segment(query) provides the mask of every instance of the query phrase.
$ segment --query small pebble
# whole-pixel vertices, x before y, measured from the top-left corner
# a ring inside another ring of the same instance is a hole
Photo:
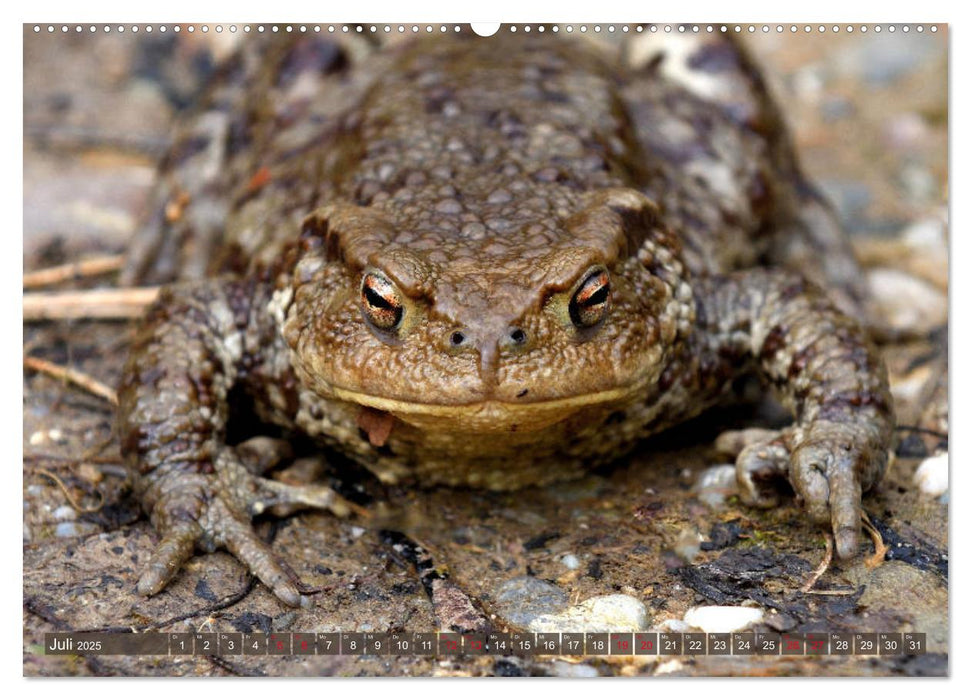
[[[689,527],[681,531],[675,544],[673,549],[675,554],[686,563],[691,563],[699,555],[702,539],[701,535],[694,529]]]
[[[71,521],[69,522],[62,522],[57,525],[54,533],[56,537],[65,538],[74,537],[80,534],[76,521]]]
[[[657,631],[662,632],[681,633],[691,631],[692,627],[683,620],[675,618],[670,618],[672,619],[665,620],[656,627]]]
[[[562,557],[561,562],[567,569],[572,570],[576,570],[581,566],[581,562],[577,556],[573,554],[568,554]]]
[[[824,98],[820,111],[825,121],[835,121],[850,116],[853,112],[853,106],[851,102],[843,97],[835,96]]]
[[[764,616],[764,612],[758,608],[735,606],[702,606],[689,609],[684,617],[684,622],[694,628],[710,633],[726,633],[742,630],[760,622]]]
[[[919,220],[908,226],[901,234],[902,239],[910,246],[925,250],[926,252],[939,251],[947,255],[947,238],[946,225],[941,219],[934,217]]]
[[[62,521],[73,521],[77,519],[77,513],[73,508],[67,505],[64,505],[57,508],[52,514],[55,520]]]
[[[625,595],[615,594],[590,598],[557,614],[538,617],[531,621],[528,627],[532,632],[614,632],[629,631],[633,632],[646,630],[649,624],[649,618],[646,607],[638,599]]]
[[[944,495],[949,490],[949,456],[947,452],[925,459],[914,474],[914,482],[919,487],[921,492],[935,497]]]
[[[357,526],[352,526],[350,529],[350,534],[353,539],[356,539],[360,537],[366,532],[365,528]]]
[[[655,671],[654,675],[664,675],[678,672],[683,668],[683,664],[678,659],[672,659],[659,664]]]
[[[511,624],[522,627],[528,627],[538,617],[559,613],[569,604],[568,593],[555,585],[530,576],[522,576],[507,581],[501,585],[495,596],[496,612]]]
[[[738,489],[735,465],[719,465],[706,469],[700,473],[694,487],[695,492],[699,500],[712,508],[718,508],[722,506],[727,498],[738,493]]]
[[[920,396],[926,385],[927,381],[931,379],[933,372],[931,367],[924,365],[917,368],[905,376],[899,377],[894,377],[891,381],[891,391],[896,402],[916,401]]]
[[[573,664],[560,660],[554,660],[551,665],[552,674],[557,677],[574,678],[594,678],[600,675],[595,668],[586,664]]]
[[[795,71],[792,77],[792,84],[793,90],[802,100],[809,101],[814,101],[818,99],[824,90],[825,82],[822,72],[818,66],[810,65]]]
[[[103,480],[104,475],[100,469],[91,464],[83,463],[78,469],[78,476],[93,484],[98,484]]]
[[[918,146],[928,138],[930,130],[925,120],[918,114],[911,111],[891,116],[885,127],[885,137],[892,146],[899,148],[910,148]]]
[[[913,330],[919,332],[927,332],[947,321],[947,296],[925,281],[898,270],[889,268],[876,268],[867,272],[871,292],[880,309],[882,316],[888,320],[892,327]]]
[[[820,179],[819,186],[838,211],[843,221],[850,221],[863,217],[872,200],[872,192],[866,183],[855,180],[843,179]]]
[[[919,203],[927,202],[936,196],[938,186],[937,181],[933,174],[925,168],[915,165],[907,165],[900,172],[900,179],[906,193],[914,202]]]

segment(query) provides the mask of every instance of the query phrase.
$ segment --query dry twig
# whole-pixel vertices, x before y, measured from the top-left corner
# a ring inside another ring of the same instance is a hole
[[[25,368],[40,372],[76,385],[92,394],[105,399],[113,405],[117,406],[118,402],[117,393],[111,388],[86,374],[74,369],[60,366],[42,359],[33,357],[25,357],[23,361]]]
[[[23,318],[25,322],[32,321],[92,319],[128,319],[140,317],[158,295],[158,287],[103,289],[60,292],[43,292],[25,293],[23,297]]]
[[[875,568],[881,565],[885,559],[886,555],[890,548],[884,541],[879,532],[869,519],[868,515],[864,512],[863,517],[863,525],[864,529],[870,537],[874,545],[874,554],[867,558],[864,563],[870,569]]]
[[[800,590],[804,593],[809,593],[813,587],[829,567],[833,559],[834,543],[834,539],[832,533],[826,532],[825,537],[826,548],[824,556],[820,564]]]
[[[103,507],[105,499],[103,494],[100,490],[96,490],[99,499],[97,505],[88,507],[80,505],[60,478],[51,472],[40,467],[36,472],[50,479],[58,486],[73,509],[80,513],[93,513],[98,511]]]
[[[100,275],[119,270],[124,264],[124,256],[120,255],[103,256],[29,272],[25,273],[23,277],[23,287],[27,289],[51,285],[74,279]]]

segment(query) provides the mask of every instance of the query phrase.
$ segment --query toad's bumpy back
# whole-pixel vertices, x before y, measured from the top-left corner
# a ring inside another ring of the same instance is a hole
[[[857,313],[866,298],[860,269],[831,209],[801,172],[779,109],[771,98],[762,77],[742,47],[728,36],[648,34],[622,44],[618,61],[564,37],[509,35],[483,40],[467,36],[457,43],[479,42],[482,58],[532,62],[538,100],[551,97],[550,76],[537,64],[545,57],[552,66],[568,57],[584,61],[591,77],[609,81],[613,94],[599,107],[626,123],[627,132],[610,135],[599,152],[611,161],[606,170],[643,190],[664,208],[666,219],[685,241],[685,261],[693,271],[719,272],[771,264],[795,270],[826,289],[844,309]],[[306,215],[336,195],[334,172],[358,170],[364,149],[352,118],[376,82],[393,82],[401,61],[434,62],[433,40],[378,51],[374,45],[316,36],[252,38],[217,73],[201,102],[181,120],[173,147],[163,162],[146,221],[131,248],[122,281],[127,284],[197,279],[220,272],[243,272],[257,260],[272,262]],[[429,102],[427,118],[450,103],[431,81],[411,78],[401,87]],[[364,187],[366,197],[396,184],[387,180]],[[495,119],[520,119],[520,114],[497,114]],[[520,75],[530,75],[529,66],[519,66]]]

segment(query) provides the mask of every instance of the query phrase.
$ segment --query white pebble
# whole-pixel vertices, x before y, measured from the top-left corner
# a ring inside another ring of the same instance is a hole
[[[677,618],[672,618],[665,620],[656,626],[656,630],[660,632],[682,633],[691,631],[692,627],[682,620]]]
[[[677,659],[673,659],[663,662],[658,665],[654,673],[656,675],[663,675],[680,671],[683,667],[683,664]]]
[[[879,307],[881,312],[894,328],[903,328],[918,331],[926,331],[944,323],[947,318],[947,297],[929,283],[896,269],[884,268],[876,268],[867,272],[871,292]]]
[[[580,560],[576,555],[572,554],[568,554],[562,557],[561,562],[567,569],[571,570],[575,570],[579,568],[581,564]]]
[[[66,505],[62,505],[55,510],[52,515],[55,520],[62,521],[73,521],[77,519],[77,512],[71,507]]]
[[[30,437],[28,441],[31,446],[35,446],[40,445],[46,442],[47,437],[45,431],[35,431]]]
[[[943,453],[929,458],[923,461],[916,471],[914,477],[915,484],[919,487],[921,492],[935,497],[940,496],[947,492],[949,487],[949,459],[948,452]]]
[[[932,371],[930,366],[925,365],[916,369],[907,375],[899,378],[895,377],[891,381],[891,390],[894,400],[898,402],[915,401],[919,398],[921,392],[932,375]]]
[[[764,616],[764,612],[758,608],[734,606],[702,606],[689,609],[684,617],[684,622],[693,627],[709,633],[726,633],[741,630],[760,622]]]
[[[727,464],[710,467],[701,472],[694,486],[694,490],[699,500],[712,508],[717,508],[723,505],[727,497],[738,494],[738,487],[736,475],[736,469],[734,465]]]
[[[601,676],[596,669],[586,664],[573,664],[557,659],[552,662],[553,671],[553,675],[557,677],[576,678],[593,678]]]
[[[687,527],[679,533],[677,540],[674,544],[673,549],[676,555],[686,562],[690,563],[700,554],[700,546],[703,540],[697,530],[691,527]]]
[[[70,522],[63,522],[58,524],[55,528],[55,537],[65,538],[74,537],[80,534],[75,520]]]
[[[941,251],[946,255],[947,249],[946,227],[943,221],[935,217],[918,220],[910,225],[902,232],[901,236],[908,245],[915,248],[921,248],[931,251]]]
[[[356,539],[360,537],[366,532],[365,528],[357,526],[352,526],[350,529],[350,534],[353,539]]]
[[[638,600],[630,596],[615,594],[590,598],[559,613],[539,616],[530,621],[529,630],[535,632],[607,632],[642,631],[647,629],[649,622],[646,606]]]

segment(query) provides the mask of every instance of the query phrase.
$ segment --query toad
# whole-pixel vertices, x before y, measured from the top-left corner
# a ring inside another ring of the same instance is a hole
[[[793,424],[743,447],[736,458],[738,480],[751,502],[768,503],[762,480],[788,478],[810,521],[831,529],[840,558],[858,552],[863,495],[884,472],[894,419],[885,368],[858,320],[864,297],[859,269],[829,207],[802,174],[778,109],[744,49],[724,36],[641,37],[626,61],[565,37],[518,33],[482,39],[466,32],[399,43],[361,58],[320,36],[252,40],[219,72],[201,104],[186,120],[161,170],[153,218],[133,247],[125,281],[171,281],[141,324],[120,387],[119,433],[138,497],[162,539],[136,584],[141,595],[160,592],[196,550],[227,549],[287,605],[308,604],[299,580],[252,528],[253,516],[305,506],[347,513],[347,503],[324,485],[295,486],[265,477],[226,440],[230,405],[244,395],[258,419],[313,438],[370,469],[383,482],[509,490],[576,477],[632,451],[641,440],[731,397],[733,380],[755,372],[793,413]]]

